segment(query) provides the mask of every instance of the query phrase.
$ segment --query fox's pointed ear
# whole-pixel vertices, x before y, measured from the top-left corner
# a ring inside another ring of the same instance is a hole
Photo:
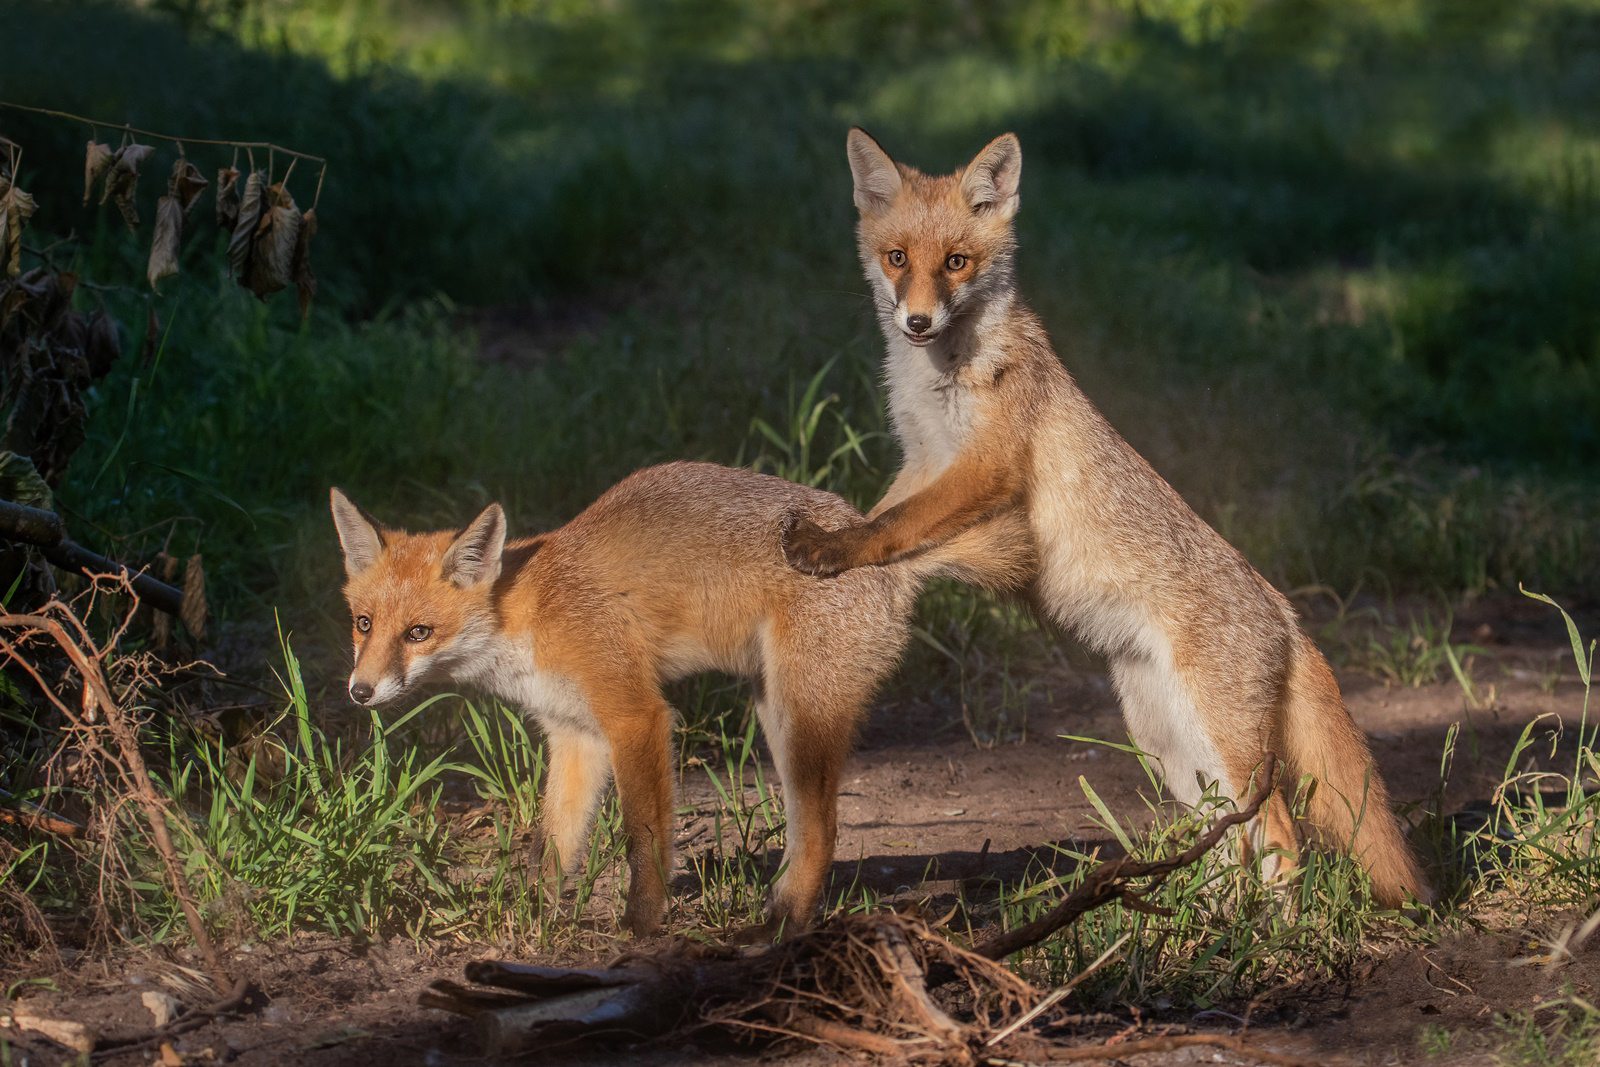
[[[854,183],[854,202],[862,214],[887,208],[901,189],[902,179],[894,162],[872,137],[859,127],[852,127],[847,137],[847,152]]]
[[[337,487],[330,489],[331,510],[342,549],[347,576],[353,578],[373,564],[382,550],[384,542],[381,530],[375,521],[356,505]]]
[[[1006,133],[996,138],[979,153],[963,172],[960,184],[962,194],[974,213],[1009,220],[1016,214],[1019,204],[1018,192],[1022,159],[1020,143],[1014,134]]]
[[[496,503],[489,506],[451,543],[441,562],[441,576],[462,589],[486,582],[493,582],[500,574],[506,535],[506,522],[502,508]]]

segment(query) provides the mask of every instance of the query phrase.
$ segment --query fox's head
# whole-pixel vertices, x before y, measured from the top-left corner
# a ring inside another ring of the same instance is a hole
[[[916,348],[932,344],[943,332],[1012,288],[1014,241],[1012,221],[1019,205],[1020,143],[1010,132],[993,139],[967,166],[948,176],[930,176],[893,160],[863,129],[851,128],[846,142],[854,184],[854,201],[860,213],[858,240],[863,267],[874,292],[884,332],[892,340],[899,335]]]
[[[496,630],[492,588],[501,571],[506,532],[504,513],[498,504],[492,504],[462,531],[418,534],[383,528],[335,487],[330,493],[331,508],[341,545],[347,579],[343,589],[353,617],[354,667],[349,680],[349,694],[358,704],[377,705],[399,698],[431,674],[448,676],[457,666],[477,655]]]

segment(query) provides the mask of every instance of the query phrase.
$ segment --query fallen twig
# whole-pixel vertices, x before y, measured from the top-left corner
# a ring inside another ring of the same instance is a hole
[[[565,1042],[612,1036],[660,1038],[712,1027],[736,1034],[788,1036],[873,1055],[946,1064],[980,1064],[986,1046],[1005,1039],[1049,1006],[1033,988],[998,962],[1006,956],[1044,940],[1087,912],[1114,901],[1151,911],[1144,898],[1172,872],[1197,861],[1220,842],[1229,828],[1256,816],[1271,791],[1276,767],[1270,756],[1262,769],[1264,784],[1243,809],[1218,819],[1190,847],[1170,858],[1152,861],[1119,860],[1099,865],[1046,916],[968,951],[957,947],[916,919],[894,914],[838,916],[756,955],[700,950],[694,956],[682,948],[655,956],[632,954],[608,969],[567,970],[485,961],[467,965],[467,980],[520,994],[513,997],[437,981],[420,998],[423,1004],[475,1017],[490,1056],[510,1055]],[[964,980],[978,1016],[974,1024],[959,1023],[931,998],[932,988]]]
[[[181,617],[182,591],[142,571],[135,571],[120,563],[90,551],[65,538],[61,519],[53,512],[0,500],[0,537],[38,547],[49,562],[63,569],[90,576],[105,574],[126,582],[135,596],[170,616]]]
[[[1034,921],[1000,935],[975,947],[974,953],[992,959],[1001,959],[1042,941],[1088,912],[1115,900],[1136,905],[1140,903],[1127,883],[1132,879],[1149,877],[1151,881],[1141,892],[1146,894],[1163,883],[1168,875],[1196,862],[1219,843],[1230,828],[1254,818],[1273,791],[1277,770],[1276,758],[1268,753],[1260,771],[1266,785],[1253,791],[1245,807],[1217,819],[1208,830],[1187,849],[1175,856],[1153,861],[1139,861],[1127,857],[1101,864],[1091,871],[1081,884],[1049,912]]]
[[[253,988],[246,979],[239,979],[224,998],[209,1006],[190,1010],[178,1016],[165,1025],[144,1033],[101,1042],[92,1055],[94,1059],[103,1059],[155,1047],[175,1036],[198,1028],[220,1016],[234,1014],[246,1005]]]
[[[71,838],[82,837],[86,831],[83,825],[27,801],[16,798],[4,789],[0,789],[0,799],[9,801],[12,806],[0,806],[0,822],[41,830],[54,834]]]

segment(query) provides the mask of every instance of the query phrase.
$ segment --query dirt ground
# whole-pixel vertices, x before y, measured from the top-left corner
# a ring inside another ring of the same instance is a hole
[[[1080,774],[1124,818],[1145,811],[1149,784],[1131,756],[1059,737],[1063,732],[1121,741],[1125,735],[1106,678],[1089,667],[1062,666],[1050,681],[1051,704],[1031,709],[1025,742],[976,749],[958,718],[925,705],[902,703],[876,708],[851,763],[840,800],[840,837],[834,872],[836,885],[858,883],[891,900],[952,900],[957,881],[978,876],[1014,880],[1032,865],[1051,863],[1051,842],[1092,845],[1100,835],[1078,780]],[[307,934],[235,952],[232,967],[254,979],[262,993],[249,1012],[184,1034],[171,1043],[183,1063],[356,1065],[389,1064],[463,1065],[483,1062],[470,1023],[416,1005],[417,992],[437,978],[460,979],[462,964],[494,950],[477,947],[358,946]],[[1252,1016],[1251,1041],[1314,1062],[1368,1064],[1424,1061],[1419,1035],[1426,1026],[1487,1035],[1495,1013],[1536,1008],[1567,988],[1593,1001],[1600,986],[1600,938],[1560,970],[1526,964],[1530,935],[1508,920],[1505,928],[1382,950],[1345,980],[1283,991]],[[1452,679],[1416,688],[1387,687],[1364,672],[1339,672],[1351,712],[1368,734],[1396,801],[1433,801],[1445,735],[1453,722],[1464,725],[1443,809],[1454,812],[1486,799],[1501,777],[1513,742],[1526,723],[1547,714],[1575,724],[1583,701],[1565,631],[1554,610],[1517,598],[1459,613],[1454,637],[1488,647],[1475,672],[1481,693],[1494,686],[1493,708],[1467,713],[1462,688]],[[166,990],[187,1004],[211,1000],[183,971],[193,960],[132,956],[111,961],[70,960],[53,975],[56,990],[30,989],[20,1007],[35,1015],[83,1022],[106,1040],[147,1031],[153,1022],[141,995]],[[781,1049],[752,1053],[678,1045],[535,1058],[539,1063],[673,1065],[772,1062],[797,1067],[848,1061],[813,1050]],[[9,1064],[54,1064],[77,1058],[35,1035],[0,1032],[11,1045]],[[1252,1060],[1207,1048],[1125,1058],[1129,1064],[1246,1063]],[[1213,1012],[1208,1019],[1156,1019],[1158,1026],[1236,1033],[1236,1023]],[[684,818],[680,854],[702,847],[703,819]],[[1490,1063],[1487,1052],[1467,1042],[1437,1062]],[[95,1056],[96,1062],[161,1062],[156,1049]],[[710,800],[688,776],[682,802],[693,809]],[[587,963],[604,959],[621,941],[583,957],[525,962]],[[1085,1029],[1081,1039],[1104,1041],[1120,1027]],[[691,877],[679,865],[677,892],[693,892]]]

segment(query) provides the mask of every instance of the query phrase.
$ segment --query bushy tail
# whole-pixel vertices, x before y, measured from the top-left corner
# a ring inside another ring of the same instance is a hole
[[[895,565],[919,583],[935,577],[947,577],[999,592],[1020,590],[1031,581],[1037,567],[1037,558],[1026,513],[1021,509],[1014,509],[965,529],[946,540]]]
[[[1291,785],[1302,775],[1310,775],[1317,782],[1307,805],[1306,818],[1323,841],[1349,850],[1370,874],[1376,900],[1386,907],[1404,906],[1408,897],[1425,904],[1432,902],[1431,892],[1402,833],[1365,738],[1346,709],[1327,662],[1308,637],[1302,632],[1291,663],[1286,717],[1282,737],[1283,755],[1288,764],[1286,781]]]

